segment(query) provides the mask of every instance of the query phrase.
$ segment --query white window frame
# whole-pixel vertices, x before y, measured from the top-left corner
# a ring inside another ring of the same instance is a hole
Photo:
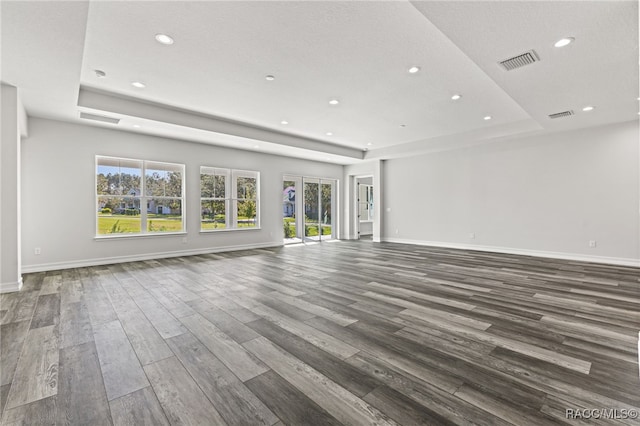
[[[219,229],[202,229],[202,220],[200,223],[200,233],[211,233],[229,231],[243,231],[260,229],[260,172],[256,171],[230,169],[212,166],[200,166],[200,175],[205,174],[225,176],[225,197],[202,197],[202,187],[200,187],[200,209],[203,201],[224,201],[225,209],[225,228]],[[254,199],[239,198],[237,192],[237,177],[256,178],[256,196],[255,201],[256,207],[255,226],[251,227],[239,227],[237,210],[239,201],[252,200]]]
[[[230,202],[231,186],[231,170],[223,168],[206,166],[201,166],[200,169],[200,208],[202,211],[202,202],[207,201],[220,201],[224,203],[225,209],[225,228],[217,229],[202,229],[202,213],[201,211],[200,232],[211,232],[229,229],[231,224],[229,212],[230,208],[229,206]],[[205,174],[212,176],[225,176],[225,192],[224,197],[213,197],[202,197],[202,175]]]
[[[95,155],[95,173],[94,177],[95,181],[94,186],[96,198],[95,199],[95,206],[98,206],[100,197],[106,197],[133,198],[139,200],[140,210],[141,231],[137,233],[107,234],[99,234],[99,218],[97,208],[95,214],[95,239],[102,239],[158,236],[169,235],[181,235],[186,234],[187,225],[186,220],[187,216],[186,211],[185,195],[186,179],[185,164],[165,162],[160,161],[135,159],[131,158]],[[141,163],[141,170],[140,196],[120,195],[115,196],[98,194],[97,182],[100,159],[130,162],[137,162]],[[181,222],[182,226],[181,230],[177,231],[164,232],[160,231],[153,232],[147,230],[148,218],[147,216],[148,204],[152,199],[179,199],[181,206]],[[181,197],[167,196],[156,196],[146,194],[146,177],[147,165],[152,166],[151,168],[166,166],[179,169],[181,174]]]

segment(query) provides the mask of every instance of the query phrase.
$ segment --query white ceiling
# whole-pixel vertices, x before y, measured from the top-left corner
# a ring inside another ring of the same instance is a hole
[[[29,115],[79,122],[79,110],[121,118],[119,125],[82,123],[196,141],[346,164],[369,158],[408,155],[438,146],[446,148],[527,132],[555,131],[638,119],[638,2],[475,1],[471,2],[358,2],[354,1],[296,2],[166,2],[20,2],[2,1],[2,81],[19,87]],[[535,48],[542,61],[507,73],[496,62]],[[551,121],[547,115],[573,108],[576,116]],[[176,40],[172,46],[160,45],[153,37],[164,32]],[[575,42],[565,48],[553,48],[554,41],[566,36],[575,37]],[[146,83],[144,90],[131,87],[133,80]],[[93,70],[102,69],[108,76],[99,80]],[[414,75],[406,71],[414,64],[422,69]],[[581,112],[585,105],[596,105],[594,112]],[[327,103],[332,97],[341,100],[336,107]],[[457,92],[464,96],[456,102],[449,98]],[[267,74],[275,75],[275,81],[264,80]]]

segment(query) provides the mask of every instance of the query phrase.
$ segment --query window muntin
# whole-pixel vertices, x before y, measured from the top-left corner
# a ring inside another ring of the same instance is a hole
[[[125,234],[150,234],[172,232],[184,232],[185,228],[183,211],[184,201],[184,165],[178,164],[147,161],[132,159],[96,156],[96,176],[97,218],[96,235],[101,236],[113,236]]]

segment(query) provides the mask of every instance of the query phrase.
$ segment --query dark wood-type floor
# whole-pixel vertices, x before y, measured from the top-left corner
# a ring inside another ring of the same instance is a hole
[[[1,392],[4,424],[149,425],[182,424],[274,425],[447,424],[469,425],[637,424],[637,420],[565,420],[565,409],[590,408],[634,409],[640,407],[637,355],[640,299],[639,269],[487,253],[368,242],[329,242],[320,244],[129,263],[25,275],[24,291],[1,296]]]

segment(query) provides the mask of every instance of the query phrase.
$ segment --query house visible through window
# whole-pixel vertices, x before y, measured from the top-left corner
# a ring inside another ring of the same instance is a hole
[[[96,156],[97,229],[97,235],[147,234],[174,232],[183,232],[185,228],[183,212],[184,200],[184,165],[178,164],[109,157]]]
[[[202,166],[200,175],[201,197],[201,231],[213,231],[225,229],[234,229],[255,228],[259,227],[259,172],[234,170]]]

